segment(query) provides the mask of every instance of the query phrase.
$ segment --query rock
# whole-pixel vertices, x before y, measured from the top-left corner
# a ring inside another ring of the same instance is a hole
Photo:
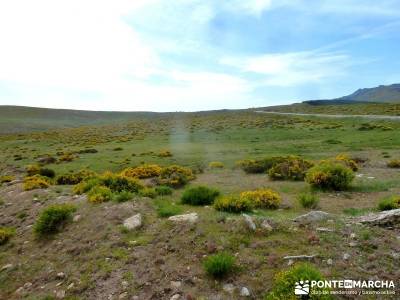
[[[23,293],[24,291],[24,287],[20,287],[14,292],[19,295]]]
[[[349,245],[351,247],[356,247],[357,245],[357,243],[355,242],[350,242]]]
[[[32,283],[30,282],[26,282],[28,283],[25,283],[23,287],[26,289],[29,289],[32,285]]]
[[[250,292],[247,287],[242,287],[240,291],[240,296],[244,297],[248,297],[250,296]]]
[[[332,259],[328,259],[327,262],[328,265],[332,265],[333,264],[333,260]]]
[[[327,228],[323,227],[318,227],[320,228],[316,228],[316,231],[321,232],[334,232],[334,230],[332,229]]]
[[[256,231],[256,226],[251,217],[252,216],[250,216],[246,214],[242,214],[244,218],[244,220],[246,224],[249,229],[254,231],[255,229]]]
[[[142,225],[142,217],[140,213],[139,213],[125,220],[123,224],[124,227],[129,230],[133,230],[141,227]]]
[[[121,284],[122,288],[125,290],[128,288],[129,284],[127,281],[122,281]]]
[[[294,222],[302,224],[308,224],[317,222],[325,220],[330,216],[330,214],[322,211],[312,211],[308,213],[297,217],[293,220]]]
[[[68,285],[67,289],[69,290],[73,288],[75,284],[73,283],[72,283]]]
[[[273,228],[269,222],[268,220],[263,220],[261,224],[261,228],[262,228],[267,231],[270,232],[274,229]]]
[[[75,215],[73,218],[73,222],[77,222],[81,219],[81,215]]]
[[[395,225],[399,225],[400,223],[400,209],[396,209],[392,210],[384,211],[377,213],[373,213],[363,216],[356,218],[355,217],[355,221],[361,223],[370,225],[383,226],[385,227]]]
[[[175,222],[186,222],[193,223],[197,222],[198,218],[198,214],[196,213],[188,213],[190,214],[185,214],[173,216],[169,217],[168,220]]]
[[[223,286],[223,290],[228,293],[231,294],[233,294],[235,290],[235,286],[233,284],[229,283],[228,284],[224,284]]]
[[[181,281],[171,281],[170,284],[173,289],[178,289],[180,288],[182,284]]]
[[[343,260],[348,260],[350,258],[350,254],[346,253],[344,253],[343,256]]]
[[[8,269],[10,269],[14,266],[11,264],[7,264],[3,266],[0,270],[0,272]]]
[[[58,290],[60,291],[56,291],[56,297],[57,299],[61,299],[65,298],[65,294],[66,294],[65,290]]]
[[[61,272],[59,272],[58,274],[57,272],[56,278],[59,279],[64,279],[66,277],[65,273]]]
[[[177,300],[181,298],[181,295],[180,294],[176,294],[174,295],[169,299],[172,300]]]
[[[351,233],[350,236],[351,239],[355,239],[356,238],[356,234],[355,233]]]
[[[121,293],[118,298],[119,299],[124,299],[128,297],[128,293],[127,292],[123,292],[125,293]]]

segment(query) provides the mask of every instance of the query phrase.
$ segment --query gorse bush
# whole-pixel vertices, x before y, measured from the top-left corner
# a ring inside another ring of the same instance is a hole
[[[141,189],[143,188],[143,185],[136,179],[121,175],[110,173],[112,172],[105,172],[104,174],[98,177],[101,184],[111,189],[112,192],[116,192],[127,191],[131,192],[136,193]]]
[[[146,187],[144,188],[139,191],[139,195],[143,197],[154,198],[156,198],[158,195],[154,188],[150,188]]]
[[[161,196],[171,195],[173,193],[173,189],[167,186],[156,186],[155,189],[156,193]]]
[[[316,194],[312,193],[300,193],[297,197],[297,199],[300,205],[304,208],[315,208],[318,206],[319,200],[318,196]]]
[[[335,161],[338,162],[342,163],[346,166],[348,167],[353,171],[357,171],[359,167],[358,166],[357,162],[348,156],[349,155],[344,154],[340,154],[335,157]]]
[[[28,190],[41,189],[48,188],[51,184],[52,183],[50,179],[47,177],[42,176],[37,174],[38,175],[29,176],[24,178],[24,182],[23,186],[24,190]]]
[[[117,202],[118,203],[124,202],[128,201],[132,199],[134,194],[128,191],[123,191],[118,193],[117,193],[113,195],[113,201]]]
[[[284,161],[286,157],[269,157],[271,158],[267,158],[256,160],[246,160],[238,161],[237,164],[239,167],[247,173],[251,174],[264,173],[268,172],[270,168],[271,168],[275,165]]]
[[[86,169],[84,169],[77,172],[69,173],[61,175],[56,178],[56,183],[60,185],[74,185],[79,183],[90,178],[97,176],[98,175],[94,172]]]
[[[313,280],[317,281],[321,280],[325,280],[320,271],[313,266],[307,263],[302,263],[294,266],[287,270],[282,271],[277,274],[274,279],[274,285],[270,293],[265,296],[265,300],[279,300],[284,299],[291,300],[295,300],[300,299],[294,294],[294,290],[296,283],[303,282],[307,280],[310,282]],[[316,299],[327,300],[333,299],[331,295],[323,295],[323,290],[316,287],[312,287],[314,288],[310,288],[309,299]],[[316,291],[322,292],[321,293],[315,294]]]
[[[355,176],[352,170],[342,164],[325,161],[313,167],[307,172],[306,177],[306,182],[315,188],[335,190],[344,190],[348,188]]]
[[[393,196],[386,197],[380,200],[378,204],[378,209],[381,211],[396,209],[400,208],[400,196],[396,195],[391,195]]]
[[[224,278],[235,270],[235,257],[227,253],[222,252],[217,254],[208,256],[204,261],[203,264],[205,270],[208,275],[218,279]]]
[[[168,150],[163,150],[159,152],[158,155],[160,157],[171,157],[174,155]]]
[[[109,188],[105,186],[95,186],[87,193],[88,199],[88,201],[92,203],[99,203],[108,201],[112,200],[114,195],[113,194],[110,188]]]
[[[309,161],[296,156],[287,156],[283,161],[276,164],[271,167],[268,172],[269,178],[273,180],[303,180],[308,169],[312,167],[313,163]]]
[[[216,198],[220,194],[218,190],[211,188],[210,188],[203,186],[198,186],[196,187],[192,187],[185,190],[181,198],[181,202],[184,204],[197,205],[209,205],[213,203]]]
[[[0,227],[0,245],[3,245],[7,243],[15,234],[15,230],[14,228],[6,227]]]
[[[208,166],[210,167],[208,168],[215,169],[220,169],[224,168],[224,164],[222,162],[216,161],[212,161],[214,162],[210,162]]]
[[[161,199],[155,203],[156,207],[156,210],[159,217],[164,218],[180,214],[183,212],[183,209],[179,206],[164,199]]]
[[[166,185],[171,187],[176,188],[183,186],[187,183],[195,178],[195,177],[191,169],[189,168],[176,165],[172,165],[162,169],[160,175],[158,179],[158,183],[161,185]]]
[[[41,168],[39,172],[40,175],[43,176],[50,178],[54,178],[56,174],[54,170],[47,168]]]
[[[93,177],[95,178],[92,178],[82,181],[74,186],[73,188],[73,192],[76,194],[83,194],[89,192],[93,187],[98,186],[102,184],[100,179],[97,177]]]
[[[234,195],[228,195],[226,196],[222,196],[216,199],[214,203],[214,207],[216,210],[234,213],[238,213],[242,212],[251,211],[253,206],[250,200],[246,198],[242,198],[238,196]]]
[[[43,236],[59,232],[60,228],[72,219],[72,214],[76,211],[76,207],[72,205],[68,204],[55,204],[57,205],[52,205],[44,209],[40,214],[34,226],[34,231],[36,235]]]
[[[392,160],[387,163],[387,167],[392,168],[400,168],[400,159],[395,159],[393,160]]]
[[[251,191],[246,191],[241,193],[240,195],[240,199],[250,202],[254,208],[265,208],[274,209],[278,208],[282,200],[281,196],[276,192],[270,189],[257,189],[259,190]]]
[[[3,183],[7,183],[12,181],[15,180],[15,176],[11,175],[3,175],[1,176],[0,177],[0,184]]]
[[[160,175],[162,168],[159,166],[155,164],[145,164],[137,167],[124,169],[121,173],[122,177],[123,176],[142,179],[156,177]]]
[[[28,176],[32,176],[40,173],[40,171],[41,167],[39,165],[35,164],[33,165],[27,165],[26,168],[26,172]]]

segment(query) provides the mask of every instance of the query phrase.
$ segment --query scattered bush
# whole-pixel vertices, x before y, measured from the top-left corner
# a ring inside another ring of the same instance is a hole
[[[166,150],[163,150],[159,152],[158,156],[161,157],[172,157],[173,155],[170,151]]]
[[[55,171],[51,169],[47,168],[41,168],[39,172],[40,175],[43,176],[50,178],[54,178],[55,176]]]
[[[335,157],[335,160],[338,162],[344,163],[343,164],[348,167],[353,171],[357,171],[359,167],[358,166],[357,162],[348,156],[349,155],[344,154],[340,154]]]
[[[136,193],[141,189],[143,188],[143,185],[137,179],[121,175],[110,173],[112,172],[105,172],[104,174],[98,177],[101,184],[111,189],[112,192],[118,192],[127,191],[131,192]]]
[[[198,186],[196,187],[192,187],[185,190],[181,198],[181,202],[184,204],[197,205],[209,205],[213,203],[216,198],[220,194],[218,190],[211,188],[210,188],[203,186]]]
[[[101,185],[101,182],[99,178],[97,177],[93,177],[95,178],[90,178],[86,180],[82,181],[74,186],[73,188],[73,192],[76,194],[83,194],[89,192],[92,188],[96,186]]]
[[[87,193],[89,202],[95,203],[99,203],[109,201],[113,199],[113,194],[110,188],[103,186],[95,186]]]
[[[29,176],[24,178],[24,184],[23,186],[25,191],[30,190],[47,188],[51,185],[51,182],[49,178],[36,174],[38,175]]]
[[[31,176],[36,175],[40,173],[40,168],[41,170],[40,166],[35,164],[36,165],[30,165],[26,166],[26,171],[28,176]]]
[[[310,168],[314,165],[309,161],[296,156],[287,156],[283,161],[276,164],[271,167],[268,172],[270,179],[275,180],[304,180],[305,175],[309,168]]]
[[[156,177],[160,175],[162,168],[159,166],[155,164],[145,164],[134,168],[130,168],[124,169],[121,173],[121,175],[128,177],[137,178],[141,179],[148,178]]]
[[[380,200],[378,204],[378,209],[381,211],[396,209],[400,208],[400,196],[394,195],[387,197]]]
[[[156,202],[156,210],[159,217],[165,218],[176,215],[181,214],[183,210],[182,209],[180,206],[175,205],[175,204],[165,200],[161,200]]]
[[[216,161],[212,161],[214,162],[210,162],[208,166],[210,167],[208,168],[215,169],[220,169],[224,168],[224,164],[222,162]]]
[[[69,162],[73,161],[76,157],[71,153],[66,153],[64,154],[59,157],[59,161],[62,162]]]
[[[0,184],[3,183],[11,182],[11,181],[15,180],[15,176],[11,175],[3,175],[1,176],[0,177]]]
[[[392,160],[387,163],[387,167],[392,168],[400,168],[400,159],[394,159],[396,160]]]
[[[216,210],[229,212],[234,213],[238,213],[242,212],[249,211],[252,209],[252,205],[251,201],[246,198],[242,198],[234,195],[229,195],[227,196],[223,196],[216,199],[214,203],[214,207]]]
[[[134,194],[128,191],[121,191],[123,192],[116,193],[113,198],[113,201],[120,203],[128,201],[132,199]]]
[[[156,191],[154,190],[156,189],[146,187],[144,188],[139,191],[139,195],[143,197],[154,198],[156,198],[158,195]]]
[[[68,204],[55,204],[57,205],[52,205],[44,209],[40,214],[34,226],[34,231],[37,235],[42,236],[59,232],[61,227],[66,223],[72,219],[72,213],[76,211],[76,207],[72,205]]]
[[[240,198],[243,199],[247,200],[251,203],[253,207],[258,208],[265,208],[274,209],[278,208],[282,200],[281,196],[276,192],[270,189],[257,189],[259,190],[251,191],[247,191],[243,192],[240,194]]]
[[[60,185],[74,185],[79,183],[83,181],[96,176],[97,175],[95,172],[85,169],[83,169],[79,171],[74,173],[69,173],[61,175],[56,178],[56,183]]]
[[[114,151],[121,151],[124,149],[121,147],[117,147],[112,150]]]
[[[93,148],[87,148],[85,149],[80,150],[76,153],[83,154],[91,154],[98,153],[98,150],[97,150]]]
[[[317,195],[313,193],[300,193],[297,198],[298,200],[298,201],[303,208],[311,208],[313,209],[317,207],[319,202],[319,199]]]
[[[235,270],[235,257],[227,253],[222,252],[224,253],[220,253],[213,255],[208,256],[204,261],[203,265],[205,270],[207,274],[215,278],[220,279],[225,277]]]
[[[348,188],[351,182],[355,176],[352,170],[344,165],[339,163],[329,162],[323,162],[309,169],[306,175],[306,181],[311,185],[316,188],[338,190],[344,190]]]
[[[162,186],[164,185],[155,187],[155,190],[158,195],[162,196],[171,195],[173,193],[173,189],[168,186]]]
[[[285,270],[278,273],[277,274],[274,279],[274,286],[272,290],[265,298],[267,300],[279,300],[283,299],[294,300],[299,298],[294,294],[294,289],[297,282],[303,282],[307,280],[310,282],[312,280],[325,280],[320,272],[320,271],[313,266],[307,263],[302,263],[294,266],[288,270]],[[326,295],[323,294],[323,290],[313,286],[313,291],[320,291],[322,292],[314,295],[310,289],[309,298],[307,299],[318,299],[325,300],[332,299],[332,296],[328,294]]]
[[[264,173],[268,171],[272,167],[277,164],[284,161],[284,157],[270,157],[272,158],[267,158],[259,160],[248,160],[238,161],[237,164],[239,167],[247,173],[250,174]]]
[[[173,165],[166,167],[161,170],[160,175],[158,179],[158,183],[162,185],[166,185],[175,188],[183,186],[189,181],[194,179],[195,177],[191,169],[189,168],[176,165]]]
[[[6,227],[0,227],[0,245],[3,245],[7,243],[11,238],[11,237],[15,235],[15,230],[14,228]]]

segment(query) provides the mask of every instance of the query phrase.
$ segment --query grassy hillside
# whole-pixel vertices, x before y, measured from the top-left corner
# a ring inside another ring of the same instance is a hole
[[[350,95],[339,98],[337,100],[343,100],[360,101],[371,102],[396,103],[400,103],[400,84],[386,85],[388,86],[382,85],[377,87],[360,89]]]

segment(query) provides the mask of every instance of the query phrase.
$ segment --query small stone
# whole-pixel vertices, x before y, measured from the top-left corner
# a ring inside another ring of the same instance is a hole
[[[181,281],[171,281],[170,283],[171,287],[175,289],[179,289],[180,288],[182,284]]]
[[[233,294],[235,290],[235,286],[233,284],[229,283],[228,284],[224,284],[223,286],[223,290],[228,293],[231,294]]]
[[[64,272],[59,272],[58,274],[57,272],[56,278],[59,279],[64,279],[66,276]]]
[[[124,290],[128,288],[129,284],[127,281],[122,281],[121,283],[122,287]]]
[[[332,259],[328,259],[327,262],[328,265],[332,265],[333,264],[333,260]]]
[[[289,266],[293,265],[294,261],[295,260],[290,259],[287,264]]]
[[[11,264],[7,264],[3,266],[0,270],[1,271],[8,270],[6,269],[10,269],[14,266]]]
[[[303,224],[307,224],[319,222],[328,219],[330,216],[330,214],[322,211],[312,211],[306,214],[302,215],[301,215],[295,218],[293,221],[297,223]]]
[[[256,226],[253,220],[250,216],[246,214],[242,214],[242,215],[244,218],[246,224],[249,229],[254,231],[255,229],[256,231]]]
[[[74,287],[74,283],[72,283],[68,285],[67,289],[69,290],[73,288]]]
[[[198,218],[198,214],[196,213],[190,213],[188,214],[178,215],[169,217],[168,220],[176,222],[186,222],[193,223],[197,222]]]
[[[140,213],[139,213],[125,220],[123,224],[124,227],[129,230],[133,230],[138,228],[142,226],[142,218]]]
[[[181,295],[180,294],[176,294],[174,295],[169,299],[172,300],[177,300],[181,298]]]
[[[73,222],[77,222],[81,219],[81,215],[75,215],[73,218]]]
[[[24,290],[24,287],[20,287],[14,292],[17,294],[22,294]]]
[[[250,292],[247,287],[242,287],[240,291],[240,296],[245,297],[246,297],[250,296]]]
[[[122,293],[121,293],[118,298],[120,299],[124,299],[128,297],[128,293],[126,292]]]
[[[343,258],[343,260],[348,260],[350,258],[350,254],[346,253],[344,253]]]
[[[351,247],[356,247],[357,245],[357,243],[355,242],[350,242],[349,245]]]
[[[315,229],[317,230],[315,231],[322,232],[335,232],[333,231],[335,230],[324,227],[320,227]]]
[[[268,221],[269,220],[263,220],[261,224],[261,227],[265,230],[269,232],[270,232],[274,229],[273,228]]]
[[[32,285],[32,283],[30,282],[28,282],[24,284],[24,288],[27,289],[31,287]]]
[[[350,236],[351,239],[355,239],[356,238],[356,234],[355,233],[351,233]]]

